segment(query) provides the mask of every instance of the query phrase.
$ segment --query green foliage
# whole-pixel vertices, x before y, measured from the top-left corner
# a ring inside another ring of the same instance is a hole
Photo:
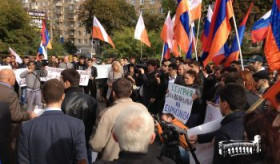
[[[108,34],[112,34],[112,30],[121,30],[123,26],[130,27],[132,27],[136,25],[137,17],[133,6],[129,4],[124,0],[88,0],[81,6],[81,10],[79,14],[79,18],[83,23],[85,25],[88,32],[91,32],[92,29],[93,17],[95,15],[101,23],[106,30]]]
[[[118,58],[122,57],[126,57],[135,56],[140,58],[141,52],[141,43],[139,40],[135,40],[134,37],[134,28],[125,27],[121,30],[118,30],[114,31],[114,36],[112,39],[116,47],[116,49],[109,48],[108,49],[109,45],[105,45],[107,49],[103,52],[103,57],[113,56]],[[160,32],[151,31],[148,33],[151,44],[150,48],[143,44],[142,43],[142,47],[143,55],[147,55],[150,58],[160,58],[162,47],[162,41],[158,38],[160,38]]]
[[[175,15],[176,11],[176,7],[177,3],[176,0],[162,0],[162,5],[163,11],[165,14],[165,16],[168,12],[169,10],[171,15],[171,16]]]
[[[62,56],[66,54],[66,52],[63,44],[61,42],[60,43],[58,39],[53,39],[52,42],[52,49],[49,49],[47,50],[48,56],[55,55]]]
[[[19,55],[28,55],[33,54],[34,56],[37,52],[38,47],[40,42],[40,36],[39,31],[37,31],[32,27],[29,25],[29,21],[30,21],[26,11],[24,10],[20,1],[16,0],[0,0],[0,55],[1,53],[6,54],[8,54],[8,47],[10,47],[16,51]]]
[[[143,17],[145,24],[146,29],[149,31],[153,30],[155,31],[159,31],[161,30],[165,20],[165,15],[159,14],[150,13],[149,11],[143,13]]]
[[[78,49],[77,48],[71,41],[67,41],[66,43],[65,41],[63,45],[67,53],[71,54],[75,54],[76,53]]]

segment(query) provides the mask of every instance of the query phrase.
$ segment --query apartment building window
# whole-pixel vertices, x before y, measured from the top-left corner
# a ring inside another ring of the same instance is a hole
[[[81,44],[81,39],[78,39],[78,43]]]
[[[131,0],[131,4],[134,5],[135,5],[135,0]]]
[[[154,4],[154,0],[150,0],[150,4]]]
[[[78,31],[78,35],[81,36],[81,31]]]
[[[144,0],[140,0],[140,5],[144,5]]]
[[[86,39],[84,39],[84,44],[88,44],[88,40]]]
[[[86,29],[83,34],[83,35],[87,35]]]

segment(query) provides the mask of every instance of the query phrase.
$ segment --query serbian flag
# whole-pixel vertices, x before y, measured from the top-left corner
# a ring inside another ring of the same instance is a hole
[[[189,0],[190,8],[190,16],[192,21],[194,21],[200,18],[201,18],[201,14],[202,0]]]
[[[189,38],[190,27],[190,23],[189,10],[189,0],[178,0],[178,5],[177,5],[175,22],[174,31],[174,37],[178,44],[184,54],[188,52],[190,43]]]
[[[142,13],[141,13],[138,20],[135,31],[134,36],[135,39],[139,40],[143,43],[147,45],[149,47],[151,47],[150,41],[149,40],[147,30],[146,32],[144,21],[142,17]]]
[[[16,62],[21,63],[22,63],[22,60],[19,56],[13,49],[9,47],[10,54],[14,56],[15,56],[16,60]]]
[[[255,23],[252,28],[251,34],[252,36],[252,42],[254,43],[262,41],[266,38],[269,25],[271,13],[271,10],[269,11],[256,22]]]
[[[109,43],[115,50],[115,46],[113,42],[101,24],[98,19],[94,16],[93,21],[92,37],[106,42]]]
[[[226,67],[230,66],[231,62],[236,61],[238,61],[240,51],[239,53],[238,41],[237,43],[237,37],[235,37],[235,38],[232,45],[231,46],[231,50],[229,55],[225,64],[225,68]],[[242,42],[245,30],[246,24],[247,21],[250,13],[253,6],[253,2],[252,2],[245,16],[238,29],[239,38],[240,44],[241,47],[242,43]]]
[[[210,25],[213,13],[213,11],[210,5],[208,7],[208,11],[207,15],[204,20],[204,29],[202,37],[202,50],[204,51],[207,45],[207,42],[210,30]]]
[[[270,23],[267,35],[264,51],[266,56],[266,59],[268,63],[268,65],[271,71],[278,70],[280,70],[280,0],[274,0],[270,21]]]
[[[278,102],[277,104],[276,97],[279,93],[280,95],[280,80],[279,80],[270,88],[269,89],[269,90],[263,94],[262,98],[270,101],[273,106],[273,107],[277,109],[280,104]]]
[[[225,44],[227,40],[231,30],[230,22],[229,21],[231,17],[232,19],[233,13],[232,0],[217,0],[215,4],[213,16],[211,21],[210,28],[209,38],[207,42],[206,52],[208,52],[208,56],[206,58],[203,62],[204,66],[205,66],[212,60],[213,56],[219,52],[220,50]]]
[[[163,48],[161,62],[164,58],[165,59],[167,60],[171,58],[170,51],[169,47],[167,43],[164,43]]]
[[[41,39],[43,46],[49,48],[47,49],[52,49],[52,47],[48,32],[48,31],[46,27],[46,23],[44,19],[42,22],[41,37]]]

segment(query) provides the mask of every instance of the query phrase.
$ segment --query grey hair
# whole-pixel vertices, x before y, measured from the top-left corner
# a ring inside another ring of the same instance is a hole
[[[131,106],[131,107],[124,110],[120,113],[116,120],[113,128],[113,132],[115,135],[118,141],[121,150],[124,151],[132,152],[147,153],[149,144],[154,133],[154,121],[152,117],[145,107],[135,106]]]

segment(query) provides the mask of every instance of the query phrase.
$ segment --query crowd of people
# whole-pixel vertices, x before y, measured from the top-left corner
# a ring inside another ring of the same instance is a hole
[[[92,151],[99,153],[95,163],[189,163],[189,151],[198,143],[213,142],[214,148],[213,163],[263,163],[276,164],[280,159],[280,106],[276,107],[268,101],[262,103],[251,113],[245,112],[251,107],[280,79],[280,72],[275,71],[271,72],[265,65],[263,56],[253,55],[243,70],[237,61],[232,62],[230,66],[226,67],[209,64],[205,67],[198,61],[180,58],[165,59],[161,61],[151,60],[136,62],[136,57],[116,59],[111,58],[107,60],[107,64],[112,64],[107,79],[97,80],[96,57],[88,58],[84,56],[73,56],[71,62],[68,55],[61,60],[55,55],[51,56],[50,61],[43,60],[44,56],[40,54],[38,58],[25,56],[21,64],[17,63],[15,56],[9,55],[2,60],[1,66],[9,65],[12,69],[4,69],[0,71],[0,163],[26,164],[31,163],[37,164],[52,163],[92,163]],[[207,104],[211,104],[220,108],[221,113],[224,117],[218,130],[207,134],[192,135],[187,138],[183,135],[178,135],[178,148],[179,160],[163,154],[161,150],[166,138],[162,136],[164,129],[152,116],[159,116],[160,121],[177,126],[185,130],[204,124]],[[170,113],[162,113],[165,103],[165,98],[170,84],[175,84],[195,89],[195,92],[192,96],[193,103],[189,119],[185,125]],[[230,157],[219,155],[219,141],[242,140],[252,141],[255,135],[260,135],[262,151],[256,154]],[[64,68],[59,79],[54,79],[43,82],[39,79],[48,75],[46,67]],[[13,69],[28,68],[19,75],[26,80],[26,87],[18,87]],[[86,70],[90,78],[87,86],[79,86],[80,76],[77,70]],[[44,108],[44,112],[40,116],[34,112],[34,108]],[[280,104],[280,87],[279,92],[276,96],[276,101]],[[101,107],[100,103],[106,103],[106,109]]]

